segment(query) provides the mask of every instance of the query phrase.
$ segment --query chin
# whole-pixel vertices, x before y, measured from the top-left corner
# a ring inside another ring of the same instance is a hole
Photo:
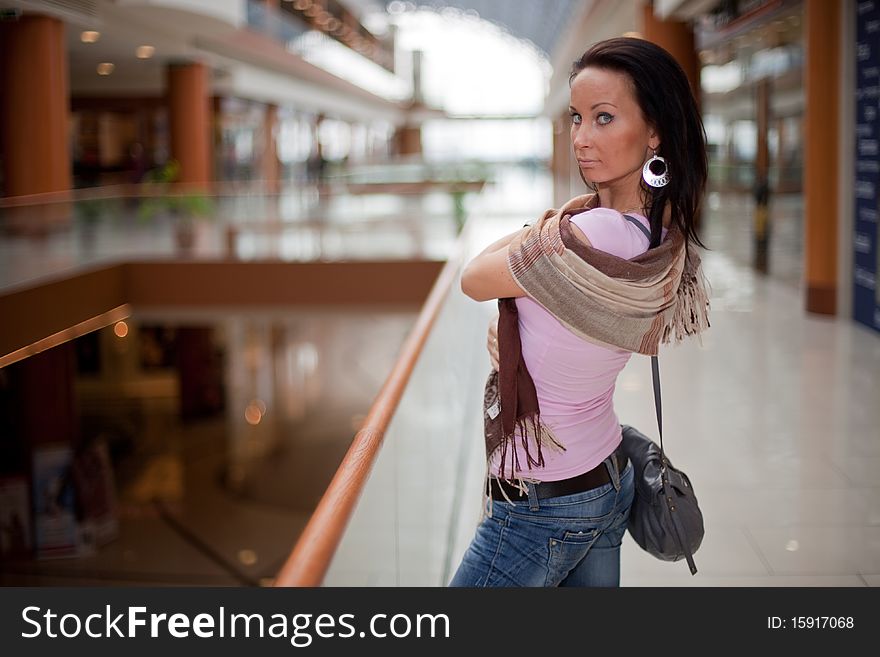
[[[579,170],[580,177],[585,184],[590,188],[594,190],[597,185],[603,183],[604,179],[591,178],[587,178],[582,170]]]

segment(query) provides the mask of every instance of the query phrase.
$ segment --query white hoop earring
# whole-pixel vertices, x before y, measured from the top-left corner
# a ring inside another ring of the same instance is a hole
[[[642,176],[647,185],[655,188],[659,188],[667,185],[670,179],[669,174],[668,167],[664,158],[656,155],[656,151],[652,149],[652,157],[643,164]],[[655,169],[661,169],[656,172]]]

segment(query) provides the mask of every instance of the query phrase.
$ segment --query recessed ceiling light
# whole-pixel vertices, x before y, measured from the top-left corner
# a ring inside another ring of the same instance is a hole
[[[81,41],[84,43],[94,43],[98,41],[100,37],[100,32],[96,31],[83,31],[81,34]]]
[[[113,63],[104,62],[97,65],[97,74],[104,76],[110,75],[113,71],[115,67]]]
[[[148,45],[140,45],[136,50],[136,56],[140,59],[149,59],[154,55],[155,51],[155,47]]]

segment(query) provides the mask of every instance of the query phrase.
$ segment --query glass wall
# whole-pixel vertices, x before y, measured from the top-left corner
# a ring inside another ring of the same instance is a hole
[[[710,187],[716,191],[751,191],[755,183],[755,169],[759,137],[757,87],[763,81],[769,81],[769,118],[766,133],[770,164],[769,179],[771,190],[777,193],[800,192],[803,160],[801,130],[804,104],[802,79],[803,57],[802,10],[799,3],[788,3],[783,9],[756,23],[734,31],[723,25],[718,12],[704,18],[697,32],[702,64],[701,77],[704,120],[708,136],[710,167]]]

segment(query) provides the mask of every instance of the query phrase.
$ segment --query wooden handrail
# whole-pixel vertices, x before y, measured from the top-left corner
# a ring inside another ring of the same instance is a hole
[[[461,240],[456,251],[449,259],[437,279],[393,367],[371,407],[362,427],[355,435],[351,445],[290,555],[277,576],[274,585],[284,587],[306,587],[319,586],[322,582],[365,484],[382,443],[388,426],[399,403],[417,360],[453,283],[456,279],[462,256]]]
[[[258,191],[267,196],[278,196],[277,192],[265,192],[264,181],[255,180],[246,182],[226,181],[213,181],[205,184],[185,183],[160,183],[154,182],[124,183],[15,196],[4,197],[0,198],[0,208],[26,207],[59,203],[138,198],[151,198],[156,196],[197,194],[207,197],[231,195],[254,191]]]

